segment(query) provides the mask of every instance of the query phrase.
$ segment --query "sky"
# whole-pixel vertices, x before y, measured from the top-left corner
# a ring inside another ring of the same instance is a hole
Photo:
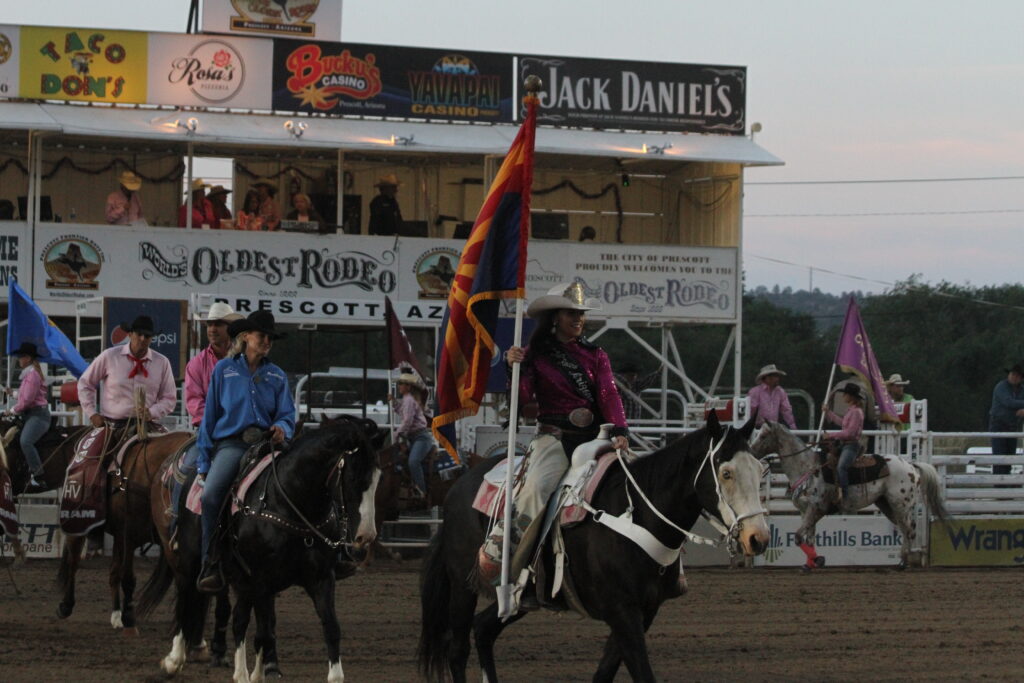
[[[357,42],[742,66],[748,69],[747,122],[763,124],[754,141],[785,161],[785,166],[748,169],[745,175],[744,265],[747,286],[814,287],[832,293],[854,290],[879,292],[916,274],[922,282],[991,285],[1020,282],[1018,262],[1024,241],[1024,105],[1024,1],[999,0],[971,3],[948,0],[862,0],[842,3],[811,0],[737,0],[724,4],[671,0],[620,2],[575,0],[498,2],[454,0],[430,4],[419,0],[344,0],[341,39]],[[127,4],[120,0],[48,0],[44,2],[0,4],[0,23],[60,25],[183,32],[188,14],[188,0]],[[933,181],[812,184],[808,181]]]

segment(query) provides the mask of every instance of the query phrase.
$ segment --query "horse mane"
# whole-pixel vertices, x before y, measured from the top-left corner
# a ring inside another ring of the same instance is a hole
[[[695,465],[707,455],[707,449],[701,446],[709,437],[707,426],[685,435],[648,455],[639,458],[629,465],[630,471],[640,484],[656,487],[679,476],[682,470],[689,465]],[[724,437],[726,441],[720,453],[730,458],[735,451],[728,448],[737,438],[742,438],[738,430],[730,427],[725,429]]]
[[[346,467],[350,468],[357,483],[368,487],[372,479],[375,462],[375,453],[370,438],[377,428],[376,424],[371,421],[342,415],[333,419],[327,418],[322,421],[318,429],[304,431],[292,445],[293,453],[310,448],[314,458],[326,455],[338,455],[341,450],[354,447],[358,449],[358,453],[346,459]]]

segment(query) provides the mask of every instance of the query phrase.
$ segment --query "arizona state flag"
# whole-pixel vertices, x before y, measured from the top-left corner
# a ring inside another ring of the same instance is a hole
[[[476,413],[485,392],[495,346],[493,338],[498,319],[501,299],[524,298],[530,199],[532,180],[537,98],[531,95],[526,99],[527,115],[487,194],[461,255],[448,300],[437,363],[436,409],[431,428],[438,441],[458,463],[459,458],[455,444],[455,421]]]

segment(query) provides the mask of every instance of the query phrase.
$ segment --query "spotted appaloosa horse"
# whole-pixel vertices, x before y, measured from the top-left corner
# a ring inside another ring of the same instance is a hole
[[[802,522],[797,534],[797,540],[807,557],[806,569],[825,566],[825,558],[816,554],[814,543],[817,522],[829,512],[851,513],[873,504],[900,530],[903,538],[899,568],[907,567],[917,537],[914,509],[919,494],[933,516],[945,522],[950,518],[941,499],[938,472],[928,463],[908,462],[897,456],[882,456],[888,465],[889,475],[873,482],[852,485],[836,510],[833,496],[834,486],[825,484],[815,449],[805,443],[782,424],[768,421],[756,434],[751,443],[751,452],[760,459],[776,454],[789,481],[793,502],[802,514]]]

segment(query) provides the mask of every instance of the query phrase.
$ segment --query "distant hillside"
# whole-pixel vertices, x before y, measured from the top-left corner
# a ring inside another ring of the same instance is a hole
[[[762,285],[746,292],[747,296],[765,301],[777,307],[797,313],[809,315],[814,319],[816,328],[820,332],[837,325],[841,325],[849,298],[852,294],[859,302],[863,302],[869,296],[859,291],[845,292],[839,295],[828,294],[816,289],[811,292],[804,290],[794,290],[790,287],[781,288],[777,285],[770,289]]]

